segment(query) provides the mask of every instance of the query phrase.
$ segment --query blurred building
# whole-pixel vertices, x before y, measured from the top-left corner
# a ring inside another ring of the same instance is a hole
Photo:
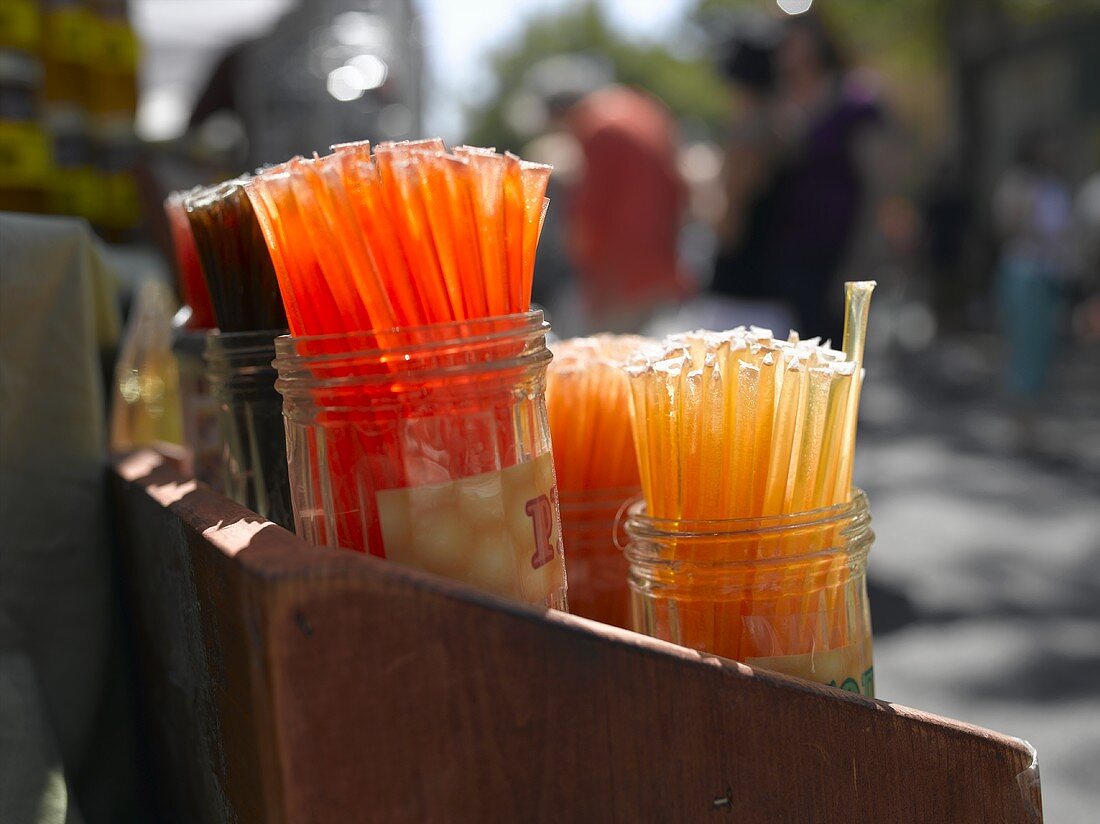
[[[246,142],[235,160],[241,169],[326,149],[332,143],[363,139],[401,139],[419,132],[423,92],[423,53],[413,0],[312,0],[295,4],[280,0],[247,0],[230,4],[205,0],[135,0],[136,21],[149,47],[143,71],[143,91],[150,100],[138,118],[146,137],[158,140],[173,139],[190,127],[215,149],[227,148],[240,135]]]
[[[1079,181],[1100,166],[1100,86],[1096,83],[1100,70],[1100,9],[1090,13],[1073,14],[1023,29],[1015,37],[1004,39],[993,46],[975,77],[985,104],[981,109],[982,122],[979,131],[985,150],[977,156],[979,179],[984,191],[990,191],[999,173],[1013,160],[1019,140],[1037,127],[1054,128],[1068,138],[1065,170],[1071,179]]]
[[[106,236],[124,240],[140,220],[135,172],[138,147],[134,132],[138,44],[128,19],[127,0],[5,0],[0,6],[0,209],[75,215],[89,219]]]

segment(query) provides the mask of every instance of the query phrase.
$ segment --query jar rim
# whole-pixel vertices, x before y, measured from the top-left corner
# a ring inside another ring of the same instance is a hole
[[[253,356],[274,356],[274,340],[288,331],[284,329],[278,329],[232,332],[223,332],[217,329],[208,330],[205,335],[203,356],[208,362],[224,359],[235,359]]]
[[[779,532],[798,527],[818,527],[846,520],[869,517],[867,496],[863,490],[853,487],[850,500],[834,505],[801,512],[750,518],[716,519],[675,519],[650,517],[644,513],[645,503],[643,499],[630,506],[626,514],[626,527],[632,537],[651,538],[673,535],[688,539],[759,533]]]
[[[281,335],[274,340],[278,361],[316,365],[348,357],[363,358],[382,357],[393,354],[394,348],[401,348],[408,354],[491,342],[527,334],[546,334],[550,328],[540,307],[526,312],[439,323],[307,336]],[[309,344],[344,343],[349,344],[336,350],[319,351],[311,354],[303,354],[298,350]],[[371,342],[367,347],[354,345],[358,341]]]
[[[561,511],[568,511],[581,513],[591,511],[603,511],[610,507],[618,508],[625,503],[632,505],[641,498],[641,490],[639,485],[625,487],[569,491],[558,488],[559,506]]]
[[[367,408],[381,414],[414,398],[421,402],[432,393],[441,392],[453,401],[484,392],[492,381],[505,380],[513,392],[517,374],[537,380],[553,356],[544,343],[549,327],[540,308],[523,313],[410,327],[310,337],[283,336],[275,340],[276,388],[283,396],[288,417],[322,409],[333,412]]]

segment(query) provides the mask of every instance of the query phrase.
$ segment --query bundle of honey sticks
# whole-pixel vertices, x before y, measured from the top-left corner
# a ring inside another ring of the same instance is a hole
[[[630,381],[634,437],[648,516],[664,519],[699,520],[747,518],[805,512],[846,501],[849,495],[868,305],[874,282],[848,283],[844,349],[840,352],[814,339],[802,340],[793,332],[786,341],[773,338],[771,330],[750,327],[720,333],[700,332],[671,335],[659,344],[644,348],[627,368]]]
[[[770,330],[755,328],[679,334],[640,351],[627,368],[630,383],[633,431],[647,516],[689,529],[738,529],[731,522],[801,514],[849,502],[869,301],[875,284],[871,281],[847,283],[843,351],[813,339],[801,340],[794,332],[785,340],[775,340]],[[805,574],[781,575],[765,595],[757,593],[751,575],[735,584],[741,601],[722,596],[709,603],[681,603],[679,619],[696,644],[721,655],[742,660],[756,656],[793,655],[812,651],[815,644],[842,644],[845,634],[845,610],[827,593],[824,612],[837,623],[823,631],[798,615],[822,612],[821,600],[812,602]],[[789,538],[767,535],[679,547],[693,561],[706,563],[745,562],[777,557],[797,557],[811,550],[812,536],[798,531]],[[794,630],[785,635],[773,625],[761,638],[743,630],[749,617],[760,613]]]
[[[224,333],[286,329],[287,321],[270,255],[244,186],[249,178],[245,176],[211,187],[195,189],[185,195],[183,204],[201,263],[217,327]]]
[[[388,329],[519,313],[529,309],[535,252],[547,203],[545,193],[551,167],[524,161],[509,153],[463,146],[449,153],[441,139],[379,144],[373,151],[367,141],[334,146],[330,155],[308,159],[299,157],[263,171],[244,184],[265,235],[279,282],[291,333],[296,336]]]
[[[629,385],[623,370],[625,363],[648,339],[637,336],[608,334],[567,340],[552,345],[554,360],[547,369],[547,411],[553,439],[557,485],[560,493],[580,495],[589,490],[636,490],[640,481],[630,426]]]
[[[244,184],[270,252],[292,337],[339,336],[303,346],[315,352],[320,348],[362,346],[355,333],[373,331],[374,347],[399,338],[381,332],[402,329],[401,346],[439,342],[439,332],[421,329],[430,324],[458,323],[447,334],[462,338],[464,322],[529,312],[536,249],[548,201],[545,194],[551,168],[492,150],[463,146],[449,152],[441,139],[371,145],[365,142],[336,145],[328,156],[295,159],[259,172]],[[411,377],[396,388],[386,383],[363,384],[362,393],[394,391],[398,402],[363,411],[358,425],[318,418],[325,431],[326,475],[335,510],[332,543],[384,556],[386,552],[372,496],[363,497],[363,488],[400,488],[429,483],[424,467],[434,467],[455,478],[487,471],[486,459],[492,457],[498,471],[519,461],[513,416],[501,398],[482,398],[490,419],[469,409],[466,422],[451,418],[437,421],[421,447],[409,441],[397,452],[381,433],[410,411],[403,406]],[[382,361],[395,375],[422,361],[396,350]],[[485,356],[457,345],[448,351],[432,349],[429,358],[451,358],[456,363]],[[445,417],[446,388],[432,385],[434,411]],[[362,364],[349,362],[345,376],[364,374]],[[320,408],[329,402],[322,389],[314,399]],[[329,368],[327,379],[341,377]]]
[[[186,326],[191,329],[207,329],[216,326],[211,301],[203,276],[202,267],[193,234],[186,213],[185,200],[191,194],[200,190],[197,186],[195,190],[171,192],[164,202],[164,209],[168,220],[177,269],[178,285],[182,303],[192,310]]]
[[[638,497],[639,473],[630,426],[629,387],[623,365],[648,339],[636,336],[606,334],[557,342],[551,346],[554,358],[547,370],[546,399],[561,510],[562,536],[570,585],[570,608],[575,614],[630,629],[626,561],[617,544],[615,533],[616,520],[625,502]]]

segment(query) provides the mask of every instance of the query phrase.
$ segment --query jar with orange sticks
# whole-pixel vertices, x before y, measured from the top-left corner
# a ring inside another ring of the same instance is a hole
[[[570,612],[624,628],[630,628],[629,592],[627,588],[627,563],[620,548],[623,541],[615,536],[615,526],[626,505],[640,495],[638,468],[630,427],[629,388],[623,368],[626,360],[648,339],[630,335],[602,335],[572,339],[552,344],[554,359],[547,372],[547,405],[561,509],[562,534],[570,587]]]
[[[551,357],[544,340],[548,328],[539,309],[509,316],[372,333],[280,338],[276,341],[279,392],[283,394],[292,493],[298,534],[315,544],[366,550],[375,555],[450,577],[529,604],[565,608],[565,576],[554,474],[544,400],[545,368]]]
[[[843,352],[793,334],[786,340],[775,340],[769,330],[755,328],[676,335],[639,353],[627,369],[631,391],[632,426],[645,500],[633,508],[626,523],[634,629],[704,651],[873,695],[870,622],[866,594],[866,558],[873,540],[866,497],[850,485],[868,307],[874,283],[847,283],[847,314]]]
[[[291,334],[276,341],[277,388],[282,394],[296,532],[312,543],[357,550],[447,576],[526,603],[565,608],[565,578],[557,496],[544,397],[548,325],[529,307],[535,251],[547,202],[544,196],[550,168],[486,149],[459,147],[450,152],[439,139],[368,146],[365,142],[337,145],[327,157],[296,158],[258,174],[245,185],[272,257]]]

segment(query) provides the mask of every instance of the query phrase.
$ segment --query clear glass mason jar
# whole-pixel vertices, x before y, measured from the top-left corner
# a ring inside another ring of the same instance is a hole
[[[537,309],[523,314],[394,330],[311,337],[280,337],[276,342],[277,387],[283,396],[292,496],[298,534],[313,543],[361,551],[440,574],[522,602],[564,609],[566,585],[558,504],[544,395],[546,366],[551,357],[544,340],[549,327]]]
[[[866,496],[858,489],[849,503],[805,513],[723,521],[678,521],[649,518],[640,503],[631,507],[625,527],[629,540],[626,550],[634,629],[687,647],[871,696],[874,692],[871,628],[866,589],[866,562],[873,540]]]
[[[209,485],[217,491],[224,492],[222,464],[222,440],[220,433],[218,402],[212,395],[203,354],[207,330],[195,331],[177,327],[174,334],[173,350],[178,364],[182,421],[182,434],[188,462],[184,469],[197,479]]]
[[[204,355],[207,367],[206,375],[218,407],[218,425],[221,443],[222,490],[225,495],[286,529],[293,529],[293,514],[291,504],[281,397],[275,388],[277,374],[272,365],[275,354],[274,339],[286,330],[272,330],[255,332],[221,333],[215,330],[207,334]]]
[[[580,492],[559,492],[563,544],[566,554],[566,565],[569,582],[570,613],[627,629],[631,628],[630,594],[627,583],[628,565],[622,549],[625,542],[621,524],[623,512],[628,503],[640,497],[640,489],[587,490]]]

